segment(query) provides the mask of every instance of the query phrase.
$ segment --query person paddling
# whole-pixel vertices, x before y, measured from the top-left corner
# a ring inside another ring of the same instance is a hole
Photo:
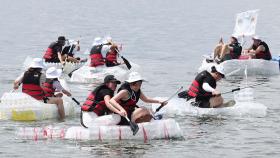
[[[14,90],[18,89],[21,84],[22,84],[22,92],[27,94],[38,100],[43,100],[44,96],[44,92],[42,88],[42,86],[45,81],[46,77],[44,73],[43,74],[42,69],[45,69],[45,65],[43,64],[43,60],[40,58],[34,58],[32,61],[31,65],[29,66],[28,70],[21,74],[14,82]]]
[[[178,94],[180,98],[187,98],[187,100],[194,98],[195,98],[195,105],[202,108],[215,108],[219,107],[224,104],[223,103],[223,99],[219,90],[217,90],[217,81],[218,81],[225,77],[224,68],[220,65],[216,65],[218,66],[213,66],[211,72],[206,71],[203,71],[196,76],[190,87],[188,91],[185,91]]]
[[[119,108],[116,108],[109,103],[110,100],[114,95],[117,85],[121,83],[120,81],[116,79],[113,75],[107,75],[104,79],[104,83],[95,88],[88,96],[86,100],[82,106],[81,109],[83,112],[83,118],[85,118],[84,124],[95,124],[95,123],[99,124],[98,119],[95,119],[98,117],[113,113],[120,114],[118,115],[112,115],[112,116],[115,120],[112,121],[108,120],[107,122],[103,122],[103,125],[110,124],[116,124],[120,122],[120,115],[124,117],[126,113],[125,113],[124,109]],[[116,122],[117,123],[112,123],[112,122]]]
[[[62,71],[61,69],[56,69],[55,67],[51,67],[47,69],[46,74],[46,81],[43,85],[42,87],[45,94],[45,97],[44,102],[50,104],[56,104],[58,108],[58,112],[61,120],[63,120],[65,117],[64,107],[62,98],[61,98],[63,94],[68,95],[66,96],[71,96],[71,93],[63,88],[60,83],[58,79],[61,75]],[[62,93],[55,94],[55,92],[60,92]]]
[[[65,44],[66,38],[63,36],[59,36],[57,41],[51,43],[47,49],[43,57],[45,60],[45,62],[50,62],[59,63],[59,62],[63,64],[64,64],[64,61],[62,57],[62,48]]]
[[[258,59],[271,60],[272,58],[268,45],[263,41],[261,39],[259,36],[255,36],[251,39],[253,40],[253,44],[252,45],[249,49],[245,50],[244,51],[245,55],[248,55],[250,59],[254,58]]]
[[[234,34],[232,34],[232,36],[230,38],[230,42],[229,44],[225,44],[222,39],[222,38],[220,39],[219,44],[215,47],[214,52],[214,60],[218,62],[218,63],[227,60],[234,59],[238,59],[241,54],[242,51],[242,47],[238,41],[238,36]]]
[[[125,116],[126,116],[133,122],[138,123],[145,122],[149,122],[152,118],[152,117],[149,110],[143,107],[138,107],[137,104],[140,98],[143,101],[147,103],[157,103],[165,105],[168,103],[166,102],[155,99],[150,98],[145,96],[141,89],[142,82],[145,81],[143,77],[137,72],[131,72],[129,75],[128,81],[127,79],[125,83],[124,82],[118,90],[118,92],[111,100],[110,98],[110,103],[117,108],[120,108],[121,110],[125,109]],[[128,125],[129,123],[125,117],[124,118],[122,114],[122,118],[119,124],[120,125]]]
[[[83,61],[83,62],[86,60],[82,60],[78,57],[74,57],[75,53],[76,52],[80,51],[80,43],[79,39],[78,41],[71,40],[67,40],[66,44],[65,45],[62,50],[62,60],[64,61],[66,60],[68,62],[78,63]]]
[[[121,64],[123,63],[118,62],[118,54],[119,56],[118,52],[119,50],[117,45],[116,44],[112,44],[109,50],[106,55],[106,58],[105,62],[106,60],[106,65],[107,67],[111,67],[116,66]]]
[[[91,62],[90,66],[93,67],[101,66],[105,64],[105,57],[106,53],[110,48],[111,43],[106,41],[102,40],[102,38],[98,37],[97,36],[94,40],[91,51],[90,52],[90,56]]]

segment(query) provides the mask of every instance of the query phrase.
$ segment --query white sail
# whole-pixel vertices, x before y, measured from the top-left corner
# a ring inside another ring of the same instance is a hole
[[[258,14],[259,10],[250,10],[245,12],[239,13],[236,16],[235,26],[233,34],[234,34],[240,37],[243,36],[251,36],[255,34],[257,21]]]

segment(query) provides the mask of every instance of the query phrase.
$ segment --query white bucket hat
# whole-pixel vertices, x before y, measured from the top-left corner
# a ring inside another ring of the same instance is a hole
[[[257,35],[255,35],[251,38],[254,40],[261,40],[261,38]]]
[[[93,42],[92,46],[103,44],[101,43],[103,42],[101,37],[96,37]]]
[[[220,65],[216,65],[215,67],[217,71],[217,72],[221,74],[224,79],[225,75],[224,67]]]
[[[231,37],[236,38],[238,41],[238,35],[236,34],[232,34]]]
[[[59,78],[61,76],[62,70],[60,69],[56,69],[55,67],[51,67],[47,69],[46,74],[46,78],[52,79],[53,78]]]
[[[128,80],[125,81],[129,83],[130,83],[138,81],[147,81],[137,72],[131,72],[129,75]]]
[[[104,38],[103,43],[103,44],[112,43],[112,37],[108,36]]]
[[[45,69],[46,68],[45,64],[44,64],[42,59],[40,58],[34,58],[32,61],[32,62],[29,67],[32,68],[40,68]]]

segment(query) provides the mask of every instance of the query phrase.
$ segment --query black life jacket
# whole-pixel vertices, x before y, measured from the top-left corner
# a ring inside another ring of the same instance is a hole
[[[141,94],[141,90],[140,90],[137,92],[133,91],[130,87],[129,83],[127,82],[126,82],[121,85],[121,86],[118,90],[118,92],[122,90],[127,90],[129,94],[129,99],[125,101],[121,100],[120,100],[119,104],[124,108],[127,113],[127,114],[130,119],[133,112],[137,106],[138,105],[136,105],[139,100]]]
[[[238,59],[241,54],[242,50],[242,45],[241,47],[240,43],[236,42],[238,43],[230,44],[229,46],[233,47],[233,51],[230,51],[230,55],[232,59]]]
[[[62,51],[63,56],[65,54],[66,54],[71,57],[75,56],[74,55],[74,53],[73,52],[76,46],[74,44],[70,44],[72,45],[66,46],[64,47]]]
[[[63,48],[62,47],[58,42],[52,42],[47,49],[43,57],[46,61],[47,62],[59,62],[59,60],[57,52],[53,52],[55,51],[54,49],[55,47],[59,47]]]
[[[112,90],[105,85],[103,84],[93,90],[88,96],[86,100],[82,106],[83,107],[81,107],[83,111],[91,111],[95,112],[98,116],[101,116],[110,113],[110,111],[107,107],[105,103],[104,98],[102,99],[104,100],[98,101],[97,102],[96,97],[100,91],[104,89],[107,89]],[[112,95],[111,97],[113,97]]]
[[[22,81],[22,92],[27,94],[38,100],[42,100],[44,98],[44,94],[43,90],[40,85],[40,81],[41,73],[36,71],[26,71],[24,74]]]
[[[209,72],[205,70],[206,71],[203,71],[196,76],[195,80],[194,80],[189,88],[188,92],[187,92],[189,97],[190,96],[191,98],[202,97],[202,98],[205,97],[211,97],[213,93],[207,92],[202,88],[202,84],[203,84],[205,79],[208,78],[210,78],[210,83],[208,83],[211,87],[216,88],[216,82],[215,80]]]

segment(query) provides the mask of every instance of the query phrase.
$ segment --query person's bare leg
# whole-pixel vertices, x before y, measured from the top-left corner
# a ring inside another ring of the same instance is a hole
[[[212,97],[209,102],[210,102],[210,107],[212,108],[216,108],[220,107],[223,103],[223,98],[220,96],[216,96],[218,97]]]
[[[230,51],[229,46],[227,45],[223,45],[221,51],[220,55],[220,59],[223,59],[225,55],[229,53]]]
[[[47,102],[49,104],[56,104],[58,109],[59,117],[60,115],[60,120],[64,120],[65,116],[64,105],[63,104],[63,100],[60,98],[52,97],[51,96]]]
[[[76,63],[81,62],[75,58],[68,56],[67,61],[70,62]]]
[[[214,60],[217,56],[219,59],[221,52],[221,50],[223,45],[221,44],[219,44],[215,47],[214,52]]]

